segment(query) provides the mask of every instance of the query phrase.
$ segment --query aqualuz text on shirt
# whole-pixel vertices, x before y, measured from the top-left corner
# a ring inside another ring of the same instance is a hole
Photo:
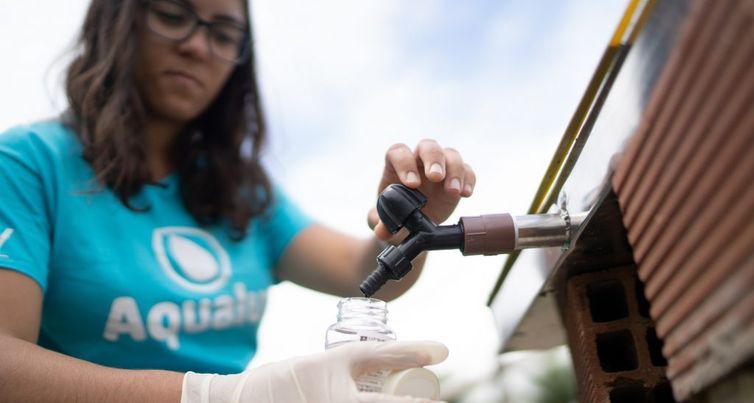
[[[156,303],[149,308],[146,315],[146,322],[140,312],[135,298],[130,296],[121,296],[113,300],[103,334],[104,339],[111,342],[116,342],[122,337],[128,337],[137,342],[146,341],[148,337],[153,340],[166,343],[167,347],[174,351],[180,348],[180,338],[182,334],[194,334],[211,331],[218,331],[260,322],[266,303],[267,291],[249,292],[243,283],[238,282],[233,285],[233,293],[221,294],[211,298],[191,299],[177,303],[168,301]]]

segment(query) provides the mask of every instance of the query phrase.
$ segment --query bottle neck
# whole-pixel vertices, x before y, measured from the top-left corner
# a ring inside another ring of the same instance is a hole
[[[337,318],[339,322],[346,321],[354,321],[377,322],[385,324],[387,321],[387,311],[386,302],[371,298],[366,298],[356,297],[354,298],[345,298],[338,303],[339,310]]]

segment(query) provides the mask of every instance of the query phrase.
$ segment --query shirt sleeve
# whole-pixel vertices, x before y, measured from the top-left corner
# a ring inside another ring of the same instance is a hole
[[[263,221],[265,236],[270,260],[275,267],[282,255],[291,242],[300,232],[313,223],[313,220],[308,216],[291,200],[284,193],[279,187],[273,187],[273,201]]]
[[[17,128],[0,134],[0,268],[9,269],[27,275],[37,282],[44,292],[47,284],[51,229],[45,187],[42,173],[39,168],[39,155],[35,154],[41,146],[33,141],[28,130]]]

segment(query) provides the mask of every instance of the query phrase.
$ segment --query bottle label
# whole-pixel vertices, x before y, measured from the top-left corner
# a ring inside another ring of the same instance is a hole
[[[388,370],[381,370],[379,371],[369,372],[356,379],[356,384],[359,391],[364,392],[370,392],[379,393],[382,391],[384,382],[387,376],[391,372]],[[376,341],[380,342],[389,341],[392,340],[383,336],[385,335],[378,335],[365,333],[359,334],[359,341]]]
[[[391,339],[384,336],[385,335],[377,334],[361,333],[359,336],[359,341],[380,341],[378,342],[390,341]]]
[[[363,375],[356,380],[357,389],[362,392],[371,392],[378,393],[382,392],[384,382],[386,378],[390,372],[389,370],[382,370],[378,371],[370,372]]]
[[[357,388],[360,392],[371,392],[378,393],[382,392],[384,381],[391,371],[387,370],[380,370],[367,373],[361,376],[355,380]],[[362,332],[358,336],[358,341],[375,341],[379,342],[392,341],[392,338],[386,337],[383,334]],[[346,343],[353,342],[351,341],[344,341],[327,346],[330,348]]]

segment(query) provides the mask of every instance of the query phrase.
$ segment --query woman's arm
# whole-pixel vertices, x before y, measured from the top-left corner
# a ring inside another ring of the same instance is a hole
[[[183,373],[164,371],[126,370],[104,367],[47,350],[36,345],[40,324],[42,293],[37,283],[23,274],[0,268],[0,394],[2,402],[58,402],[62,401],[91,402],[180,402]]]

